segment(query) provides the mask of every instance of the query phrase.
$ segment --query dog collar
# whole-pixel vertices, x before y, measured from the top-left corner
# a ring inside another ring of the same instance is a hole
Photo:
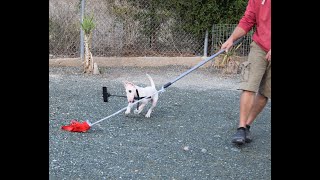
[[[137,97],[135,97],[133,98],[139,100],[143,98],[144,97],[140,98],[139,93],[137,88],[136,91]],[[137,111],[139,107],[139,101],[137,104]]]
[[[137,88],[136,90],[137,98],[135,95],[134,99],[139,100],[143,98],[142,96],[140,99],[139,93]]]

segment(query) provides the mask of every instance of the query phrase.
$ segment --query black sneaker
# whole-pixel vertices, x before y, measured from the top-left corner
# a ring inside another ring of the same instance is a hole
[[[237,132],[233,135],[232,139],[232,143],[234,143],[240,145],[244,144],[246,139],[246,129],[243,127],[239,127],[238,129],[237,127]]]
[[[246,127],[245,133],[246,131],[246,136],[245,141],[246,143],[250,143],[252,140],[252,138],[250,130],[247,128]]]

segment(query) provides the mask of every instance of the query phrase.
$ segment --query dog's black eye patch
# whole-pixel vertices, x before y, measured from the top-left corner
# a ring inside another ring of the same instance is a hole
[[[133,91],[129,90],[128,92],[131,93]]]

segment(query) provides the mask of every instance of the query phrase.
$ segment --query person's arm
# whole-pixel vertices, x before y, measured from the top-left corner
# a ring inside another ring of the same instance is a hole
[[[266,57],[267,61],[271,61],[271,48],[266,55]]]
[[[242,37],[246,35],[247,32],[243,29],[241,27],[237,26],[234,30],[233,32],[230,36],[225,43],[222,44],[221,49],[225,49],[226,51],[227,53],[229,49],[233,44],[233,42]]]
[[[246,10],[243,17],[240,19],[239,23],[235,29],[228,39],[221,47],[221,49],[226,49],[226,51],[227,53],[229,49],[233,44],[233,42],[242,37],[246,35],[252,28],[255,24],[256,22],[256,18],[255,14],[256,12],[255,5],[255,1],[253,0],[249,0]]]

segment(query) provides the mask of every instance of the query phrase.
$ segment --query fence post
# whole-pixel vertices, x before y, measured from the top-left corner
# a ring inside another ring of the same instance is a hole
[[[211,38],[211,52],[214,52],[216,50],[215,47],[216,44],[215,39],[216,41],[215,36],[215,24],[212,25]]]
[[[84,33],[81,26],[80,29],[80,59],[83,60],[84,52]],[[84,14],[85,4],[85,0],[81,0],[81,23],[83,23]]]
[[[204,52],[203,56],[206,57],[207,57],[208,41],[208,30],[206,30],[205,35],[204,48]]]

